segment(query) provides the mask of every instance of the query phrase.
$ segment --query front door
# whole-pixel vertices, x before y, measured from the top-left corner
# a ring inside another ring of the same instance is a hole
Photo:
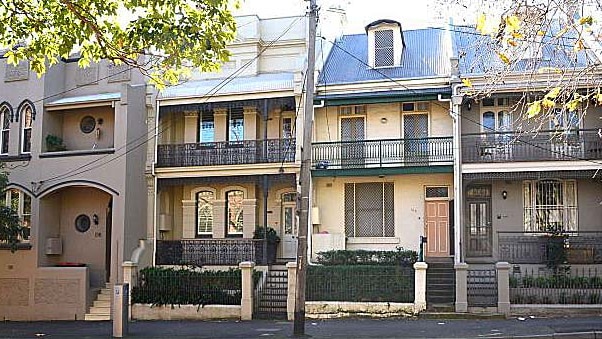
[[[364,117],[348,117],[346,118],[341,118],[341,167],[364,167],[364,141],[365,137],[364,128]]]
[[[425,224],[426,228],[425,233],[427,236],[426,257],[444,257],[450,255],[449,248],[449,205],[448,200],[434,200],[432,201],[426,201],[425,212],[426,210]]]
[[[467,207],[466,205],[467,217],[466,219],[467,223],[466,235],[467,243],[467,256],[475,257],[492,256],[492,231],[491,208],[491,200],[486,198],[484,199],[467,199]]]
[[[404,150],[406,162],[423,162],[428,161],[428,114],[404,114]]]
[[[281,222],[282,228],[281,232],[282,236],[281,247],[282,258],[295,258],[297,251],[297,244],[296,199],[296,191],[291,193],[286,193],[282,195],[282,209],[281,214],[282,218]]]

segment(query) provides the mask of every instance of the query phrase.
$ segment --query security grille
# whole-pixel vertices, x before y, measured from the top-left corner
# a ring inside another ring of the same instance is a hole
[[[375,55],[375,67],[379,67],[394,66],[394,47],[393,30],[381,30],[374,32],[375,43],[375,47],[374,51]]]
[[[548,179],[550,180],[530,181],[525,181],[523,186],[524,202],[524,210],[525,230],[539,232],[577,231],[577,211],[576,188],[576,182],[571,180],[564,181]]]
[[[350,183],[345,185],[345,223],[346,235],[350,237],[394,237],[394,204],[393,183]]]

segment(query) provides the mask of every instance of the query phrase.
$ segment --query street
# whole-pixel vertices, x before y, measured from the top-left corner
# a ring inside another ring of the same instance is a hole
[[[528,338],[532,337],[543,338],[602,338],[602,317],[516,318],[501,320],[466,320],[396,319],[368,319],[362,318],[327,320],[307,320],[306,325],[306,334],[315,338]],[[263,321],[257,320],[248,322],[232,321],[138,321],[130,323],[128,337],[149,338],[264,338],[283,338],[290,337],[292,333],[292,323],[284,321]],[[0,322],[0,338],[33,338],[37,337],[52,338],[110,338],[112,333],[112,322],[56,321],[54,322]]]

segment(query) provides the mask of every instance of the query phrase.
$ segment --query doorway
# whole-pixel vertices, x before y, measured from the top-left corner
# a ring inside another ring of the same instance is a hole
[[[341,167],[363,167],[365,163],[364,158],[365,157],[364,152],[365,124],[364,117],[346,117],[341,119]]]
[[[282,258],[295,258],[297,251],[297,236],[298,232],[297,225],[297,215],[296,211],[297,199],[297,192],[291,192],[282,194],[281,201],[281,223],[282,227],[281,232],[282,237],[281,248]]]
[[[449,203],[447,199],[445,200],[427,200],[425,203],[425,233],[427,237],[426,256],[429,257],[446,257],[450,255],[449,248]]]
[[[478,257],[486,257],[492,255],[492,225],[491,202],[491,185],[478,185],[469,187],[466,193],[466,228],[467,256]]]
[[[113,199],[111,198],[108,203],[106,211],[106,218],[105,247],[105,264],[106,278],[106,282],[110,282],[111,267],[112,233],[112,207]]]
[[[404,150],[406,162],[428,162],[429,155],[428,148],[428,114],[404,114],[403,118],[404,144]]]

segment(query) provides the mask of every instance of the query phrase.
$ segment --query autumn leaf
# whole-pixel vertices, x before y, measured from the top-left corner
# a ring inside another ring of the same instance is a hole
[[[578,39],[573,47],[574,51],[577,52],[582,50],[585,49],[585,45],[583,41],[583,39]]]
[[[511,16],[507,16],[505,19],[507,26],[510,30],[511,31],[516,31],[520,30],[520,20],[517,16],[513,15],[509,15]]]
[[[561,90],[561,88],[560,87],[556,87],[551,90],[545,96],[546,99],[553,99],[557,98]]]
[[[507,42],[510,46],[516,47],[517,45],[516,41],[512,39],[508,39]]]
[[[463,79],[462,78],[462,82],[466,87],[471,88],[473,87],[472,83],[470,79],[465,79],[467,78]]]
[[[528,111],[527,109],[527,114],[529,118],[533,118],[534,117],[540,113],[542,108],[541,101],[537,100],[529,104]]]
[[[476,30],[481,33],[483,34],[487,34],[489,33],[485,32],[486,25],[486,21],[487,19],[485,13],[481,13],[478,18],[477,21]]]
[[[581,18],[580,17],[579,24],[582,25],[586,25],[584,24],[591,25],[592,25],[593,21],[593,20],[592,16],[586,16]]]
[[[539,30],[537,33],[538,36],[545,36],[545,34],[546,32],[542,30]]]
[[[597,102],[598,105],[602,105],[602,95],[601,93],[597,93],[595,96],[595,98]]]
[[[552,108],[556,106],[556,103],[552,100],[545,98],[542,101],[541,99],[541,104],[542,108],[548,109]]]
[[[498,56],[504,63],[509,64],[510,64],[510,59],[504,54],[500,52],[495,52],[499,55]]]
[[[573,111],[577,110],[578,107],[580,103],[580,100],[578,99],[573,99],[565,104],[565,106],[569,111]]]

